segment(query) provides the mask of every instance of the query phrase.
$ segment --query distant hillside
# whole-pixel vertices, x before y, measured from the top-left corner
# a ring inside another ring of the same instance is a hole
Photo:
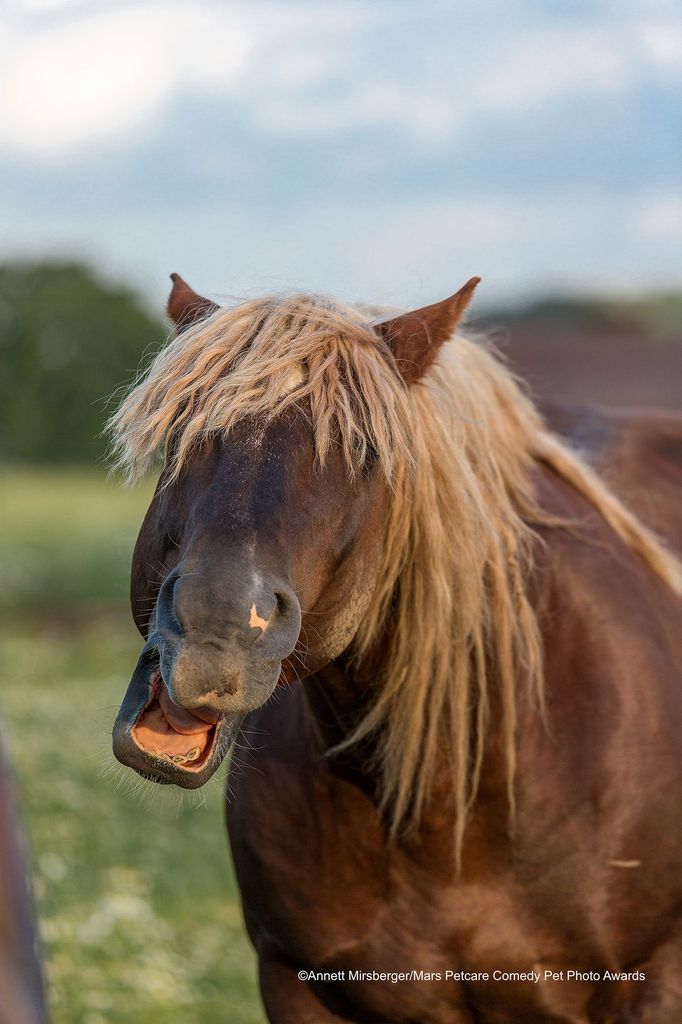
[[[498,309],[476,321],[476,326],[491,332],[516,371],[528,381],[534,394],[539,397],[565,399],[578,402],[597,402],[614,406],[650,406],[682,410],[682,293],[656,295],[629,300],[549,298],[518,310]]]

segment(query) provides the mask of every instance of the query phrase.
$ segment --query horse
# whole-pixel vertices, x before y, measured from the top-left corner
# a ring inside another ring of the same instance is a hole
[[[0,1024],[47,1024],[47,1013],[45,1008],[43,986],[27,869],[15,812],[8,766],[0,743]]]
[[[673,416],[536,405],[490,345],[458,329],[479,278],[434,305],[391,316],[312,294],[273,295],[221,308],[175,275],[167,310],[176,330],[110,420],[115,462],[133,479],[157,463],[161,475],[134,549],[130,605],[145,643],[113,729],[114,756],[147,779],[191,789],[206,783],[237,740],[239,771],[230,773],[227,823],[246,925],[257,954],[262,1001],[271,1024],[524,1022],[528,1024],[676,1024],[682,1019],[681,828],[680,547],[682,423]]]

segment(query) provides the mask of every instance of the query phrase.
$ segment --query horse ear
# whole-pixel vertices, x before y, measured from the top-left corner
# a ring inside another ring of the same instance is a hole
[[[218,305],[206,298],[197,294],[177,273],[172,273],[170,276],[173,283],[167,304],[167,314],[180,331],[194,323],[207,317],[219,309]]]
[[[421,379],[434,361],[442,344],[450,338],[471,300],[480,277],[473,277],[456,293],[447,299],[374,325],[374,329],[380,334],[390,347],[401,375],[408,385]]]

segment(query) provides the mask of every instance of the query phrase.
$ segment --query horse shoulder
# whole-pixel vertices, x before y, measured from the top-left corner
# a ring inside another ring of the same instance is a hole
[[[530,707],[520,706],[518,761],[519,792],[517,853],[525,871],[542,876],[544,884],[526,890],[531,904],[538,898],[537,914],[545,913],[553,892],[572,892],[561,904],[565,921],[571,914],[584,923],[583,936],[596,947],[585,951],[614,957],[619,962],[644,962],[665,940],[680,893],[679,859],[676,852],[682,839],[682,825],[675,811],[682,799],[682,779],[679,763],[679,737],[682,726],[682,646],[679,628],[679,601],[570,486],[547,471],[539,473],[538,488],[544,506],[569,516],[577,523],[574,531],[553,527],[542,531],[547,546],[539,556],[536,603],[545,652],[547,729]]]

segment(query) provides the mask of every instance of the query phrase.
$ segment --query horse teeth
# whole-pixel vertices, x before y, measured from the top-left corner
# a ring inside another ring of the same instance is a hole
[[[158,752],[154,751],[155,756],[172,764],[183,765],[188,762],[196,761],[201,756],[201,748],[197,746],[191,749],[185,754],[177,754],[173,755],[167,752]]]

